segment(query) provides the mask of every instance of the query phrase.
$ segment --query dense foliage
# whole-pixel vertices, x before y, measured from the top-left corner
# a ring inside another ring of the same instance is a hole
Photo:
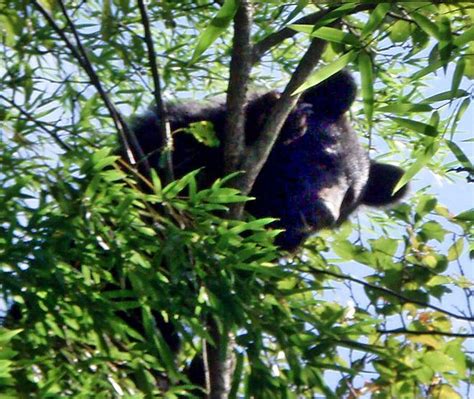
[[[315,84],[344,67],[354,71],[361,83],[360,99],[351,116],[359,134],[372,151],[371,155],[406,167],[405,181],[415,179],[410,197],[395,208],[354,218],[336,231],[325,231],[308,241],[300,252],[290,255],[279,252],[272,242],[278,232],[264,229],[271,220],[230,220],[224,217],[227,206],[247,199],[224,178],[203,191],[195,184],[197,171],[167,185],[153,173],[144,192],[137,187],[144,185],[115,154],[118,118],[111,118],[110,100],[124,116],[143,112],[154,99],[143,22],[135,2],[116,0],[77,2],[58,0],[0,0],[0,274],[2,326],[0,330],[0,396],[45,398],[190,397],[191,385],[183,371],[211,337],[205,323],[212,318],[223,336],[230,335],[236,364],[229,397],[281,398],[460,398],[472,395],[472,346],[474,314],[471,258],[474,210],[460,209],[456,199],[464,193],[452,195],[452,203],[440,203],[429,184],[416,180],[420,170],[429,170],[442,182],[453,181],[471,193],[474,169],[468,156],[473,140],[465,138],[461,126],[473,96],[474,60],[474,5],[469,2],[394,2],[390,3],[301,1],[285,4],[280,1],[255,2],[252,40],[258,56],[251,76],[254,87],[284,87],[314,37],[328,42],[320,65],[306,83]],[[232,41],[232,23],[239,1],[167,0],[147,5],[165,99],[213,96],[226,91]],[[181,349],[176,356],[154,324],[156,312],[175,327],[181,337]],[[430,85],[436,75],[450,78],[446,91]],[[122,316],[124,310],[135,315],[143,329],[132,328]]]

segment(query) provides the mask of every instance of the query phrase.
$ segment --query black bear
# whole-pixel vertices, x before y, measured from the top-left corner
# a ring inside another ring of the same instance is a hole
[[[340,225],[361,204],[373,206],[383,206],[396,202],[405,194],[406,186],[393,195],[392,191],[404,172],[398,167],[371,161],[366,151],[359,143],[355,133],[344,115],[355,99],[356,87],[353,77],[344,70],[303,93],[296,107],[289,115],[276,143],[251,192],[255,200],[248,203],[247,210],[256,217],[272,217],[280,219],[274,226],[286,230],[277,237],[277,243],[282,249],[292,250],[298,247],[309,235],[322,228]],[[168,104],[168,113],[172,131],[177,132],[174,136],[173,162],[177,178],[199,167],[205,167],[206,183],[220,177],[223,169],[223,156],[222,147],[213,148],[200,143],[191,135],[182,133],[182,129],[194,122],[209,121],[213,123],[217,137],[223,139],[225,124],[225,103],[208,104],[192,102]],[[159,121],[152,110],[136,120],[133,129],[151,165],[158,165],[162,142],[157,128]],[[278,92],[272,91],[262,95],[254,95],[249,99],[246,109],[246,138],[248,145],[256,139],[272,106],[278,98]]]

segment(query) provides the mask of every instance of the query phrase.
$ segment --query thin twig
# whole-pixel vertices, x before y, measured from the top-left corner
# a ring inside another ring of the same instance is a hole
[[[146,5],[143,0],[138,0],[138,4],[140,11],[145,36],[144,38],[147,48],[148,54],[148,58],[152,75],[154,87],[154,91],[153,91],[157,114],[160,124],[159,129],[163,145],[161,151],[161,155],[165,161],[163,166],[165,183],[167,184],[174,180],[174,176],[172,158],[173,143],[170,126],[167,115],[165,105],[162,98],[161,84],[158,66],[156,61],[157,57],[155,52],[148,14]]]
[[[316,268],[312,268],[311,271],[315,273],[325,274],[327,275],[345,280],[349,280],[364,286],[364,287],[379,291],[391,296],[395,297],[405,303],[410,303],[435,310],[439,312],[460,320],[465,320],[470,322],[474,322],[474,318],[454,313],[443,309],[434,305],[429,304],[415,299],[411,299],[403,295],[389,289],[372,284],[356,278],[354,277]]]
[[[9,103],[13,107],[19,111],[21,115],[22,115],[28,120],[33,123],[45,132],[54,139],[57,144],[65,151],[72,151],[73,149],[59,137],[55,131],[48,129],[45,125],[47,124],[38,120],[31,114],[18,105],[12,100],[0,94],[0,99],[1,99]]]
[[[108,110],[111,117],[118,132],[128,160],[131,164],[136,165],[135,154],[140,160],[140,164],[146,175],[149,175],[149,167],[148,162],[145,158],[143,153],[134,133],[129,128],[122,116],[113,103],[104,89],[83,47],[79,36],[72,21],[70,20],[63,2],[59,0],[58,3],[75,38],[77,47],[71,42],[63,30],[57,24],[44,7],[37,0],[33,0],[34,5],[65,44],[73,56],[84,70],[88,76],[92,84],[96,89]]]
[[[398,329],[387,330],[377,329],[377,332],[381,334],[396,334],[419,335],[432,335],[452,337],[465,338],[474,338],[474,334],[468,334],[458,333],[439,331],[417,331],[400,328]]]
[[[254,45],[252,59],[253,64],[257,63],[262,57],[268,51],[285,40],[292,37],[298,33],[297,31],[288,27],[282,29],[267,36]],[[314,25],[323,18],[330,12],[341,6],[340,5],[329,7],[328,8],[305,16],[295,21],[293,24],[297,24]],[[361,4],[355,7],[349,14],[353,14],[361,11],[365,11],[374,8],[376,4],[372,4]]]

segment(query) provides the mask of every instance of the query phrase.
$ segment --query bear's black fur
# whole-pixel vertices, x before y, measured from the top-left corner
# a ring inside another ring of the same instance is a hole
[[[294,250],[312,233],[322,228],[336,226],[343,222],[359,205],[382,206],[395,202],[405,194],[406,187],[393,194],[393,189],[404,172],[398,167],[370,161],[366,150],[359,144],[357,136],[344,115],[355,99],[356,87],[353,77],[344,70],[305,92],[294,109],[289,115],[277,141],[250,194],[256,199],[248,203],[247,210],[256,217],[274,217],[280,219],[274,226],[286,230],[277,237],[277,243],[282,249]],[[201,144],[191,135],[178,130],[193,122],[204,121],[212,122],[218,138],[222,140],[224,136],[226,109],[223,103],[207,104],[192,102],[168,104],[168,114],[172,131],[177,131],[174,137],[173,162],[177,178],[199,167],[205,167],[206,184],[221,176],[223,169],[223,147],[213,148]],[[159,122],[155,112],[151,110],[136,120],[133,129],[143,150],[152,166],[158,165],[162,143],[158,128]],[[278,92],[272,91],[262,95],[254,95],[247,104],[246,140],[249,145],[257,138],[273,105],[279,96]]]

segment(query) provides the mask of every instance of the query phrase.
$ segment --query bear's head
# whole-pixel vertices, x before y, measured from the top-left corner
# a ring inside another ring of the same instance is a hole
[[[304,241],[309,235],[322,228],[337,226],[343,222],[360,204],[379,207],[391,204],[399,200],[407,190],[406,186],[394,194],[393,190],[403,174],[403,170],[395,166],[371,161],[366,150],[362,147],[345,114],[355,99],[356,93],[356,85],[351,75],[346,72],[341,72],[304,93],[296,107],[290,114],[274,147],[251,193],[257,199],[248,205],[249,211],[257,217],[269,216],[281,219],[275,226],[286,230],[276,238],[278,245],[285,249],[292,250]]]

